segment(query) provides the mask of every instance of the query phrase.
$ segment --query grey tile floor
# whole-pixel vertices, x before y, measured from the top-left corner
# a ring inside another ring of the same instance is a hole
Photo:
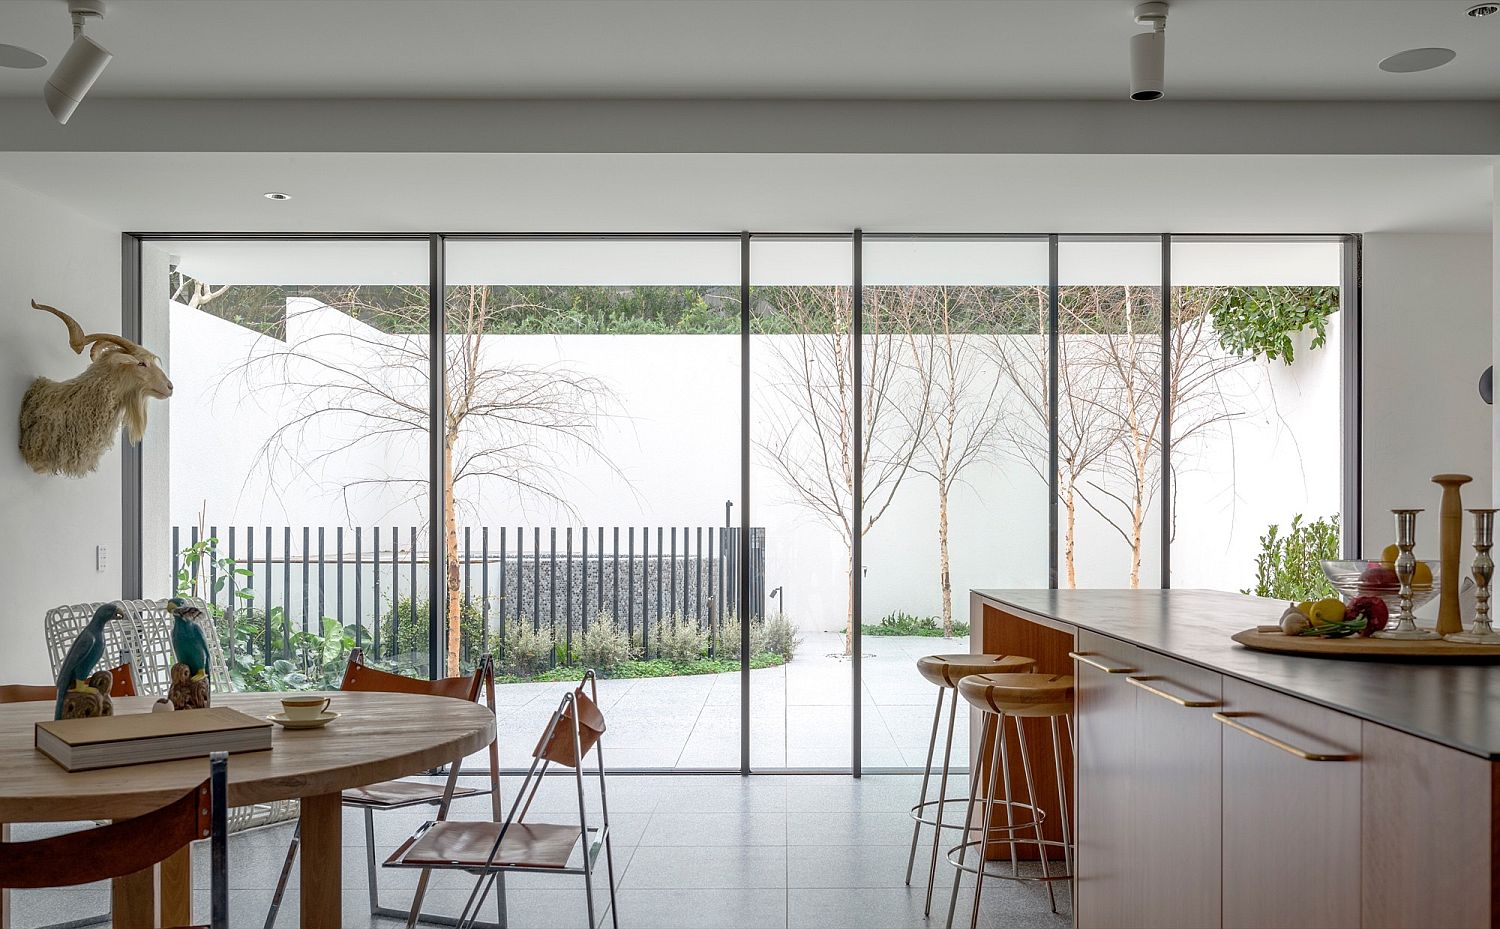
[[[610,718],[610,764],[617,768],[688,769],[739,769],[740,677],[739,673],[600,681],[601,706]],[[751,671],[750,693],[752,763],[759,768],[849,768],[853,692],[851,660],[842,657],[843,641],[840,633],[805,631],[796,659],[783,666]],[[862,763],[868,768],[919,768],[924,762],[937,690],[918,675],[914,663],[924,654],[969,652],[968,638],[865,637],[862,649]],[[542,730],[569,683],[513,683],[496,688],[500,732],[524,733],[526,737],[501,740],[502,765],[524,767],[537,733]],[[968,727],[958,726],[954,735],[955,758],[967,756]]]
[[[794,776],[616,776],[609,781],[620,926],[624,929],[821,929],[943,926],[952,879],[951,870],[940,858],[932,918],[923,919],[923,849],[914,886],[903,885],[911,823],[906,813],[920,786],[917,776]],[[231,844],[231,923],[237,927],[261,927],[292,827],[281,825],[233,837]],[[512,876],[506,893],[512,929],[581,929],[587,924],[581,878],[549,875]],[[1066,886],[1057,885],[1059,916],[1051,912],[1044,886],[987,880],[980,910],[980,926],[1058,929],[1071,925],[1071,898]],[[14,925],[23,929],[105,911],[107,889],[93,886],[77,890],[17,892],[13,898]],[[362,816],[350,810],[345,816],[344,925],[353,929],[393,929],[402,923],[368,916]],[[549,777],[533,808],[532,818],[577,811],[573,782]],[[423,820],[423,814],[395,812],[376,816],[377,853],[382,857]],[[466,876],[440,875],[428,896],[430,912],[455,913],[471,886]],[[415,873],[383,869],[379,875],[384,904],[401,905],[410,899]],[[207,848],[194,853],[197,918],[206,920]],[[296,926],[298,888],[295,873],[277,927]],[[462,801],[454,816],[480,818],[488,807],[483,799]],[[972,884],[962,884],[956,925],[967,926]],[[609,926],[608,895],[601,883],[595,891],[601,925]],[[39,827],[16,827],[16,839],[36,836]],[[508,777],[502,787],[508,797],[515,785]],[[951,795],[966,789],[960,778]]]

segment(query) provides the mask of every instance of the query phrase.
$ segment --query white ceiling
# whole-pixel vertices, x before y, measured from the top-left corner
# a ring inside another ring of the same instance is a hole
[[[680,97],[1124,99],[1133,0],[482,0],[109,0],[108,16],[88,32],[117,56],[93,91],[100,97]],[[1477,21],[1463,15],[1471,0],[1172,0],[1168,29],[1167,87],[1169,99],[1500,99],[1500,15]],[[0,7],[0,41],[27,46],[56,62],[70,38],[64,0],[6,0]],[[1419,46],[1447,46],[1459,52],[1456,61],[1433,72],[1385,74],[1376,63],[1396,51]],[[38,96],[47,71],[0,70],[0,96]]]
[[[1155,232],[1197,233],[1488,232],[1492,219],[1492,159],[1484,156],[1338,155],[1096,155],[574,154],[172,153],[0,152],[0,178],[50,197],[117,229],[147,232],[317,231],[472,232],[839,232],[862,226],[868,232]],[[269,190],[290,192],[294,199],[277,204],[261,196]]]

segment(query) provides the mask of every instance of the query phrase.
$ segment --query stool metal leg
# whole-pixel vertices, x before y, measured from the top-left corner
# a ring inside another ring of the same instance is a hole
[[[1058,721],[1057,717],[1051,717],[1050,723],[1059,801],[1058,811],[1059,815],[1066,871],[1069,876],[1074,875],[1071,856],[1071,840],[1063,762]]]
[[[1013,876],[1019,876],[1018,860],[1015,839],[1015,826],[1013,820],[1013,801],[1010,784],[1008,752],[1004,728],[1005,714],[1000,714],[997,740],[1001,774],[1000,779],[1004,797],[1007,838]]]
[[[1013,866],[1015,868],[1015,850],[1014,833],[1011,827],[1011,802],[1008,773],[1008,762],[1005,757],[1005,714],[1001,712],[996,719],[994,743],[991,750],[991,763],[982,829],[978,845],[979,855],[971,914],[970,929],[977,929],[982,891],[985,875],[989,840],[993,827],[995,788],[997,781],[1003,781],[1007,824],[1007,836],[1010,844]]]
[[[967,837],[975,817],[976,804],[980,801],[975,781],[980,769],[977,764],[970,772],[969,800],[966,806],[964,822],[965,828],[961,835],[958,866],[954,872],[954,881],[950,896],[950,901],[946,925],[946,929],[952,929],[957,900],[968,849]],[[993,718],[986,713],[982,727],[978,756],[981,760],[987,750],[993,752]],[[981,864],[984,853],[981,846]]]
[[[1041,827],[1040,808],[1033,777],[1026,740],[1020,717],[1012,717],[1015,723],[1028,801],[1031,810],[1037,849],[1044,880],[1048,888],[1050,905],[1053,913],[1057,913],[1055,891],[1051,878],[1047,851]]]
[[[924,909],[924,916],[930,916],[937,862],[946,806],[946,792],[949,779],[954,727],[956,720],[956,706],[959,692],[954,687],[951,698],[944,758],[940,782],[940,788],[932,844],[925,904]]]
[[[943,699],[943,690],[939,687],[936,702],[935,711],[923,775],[917,814],[914,818],[913,832],[905,878],[905,884],[910,886],[921,824],[920,819],[921,811],[925,808],[932,764],[941,718]]]

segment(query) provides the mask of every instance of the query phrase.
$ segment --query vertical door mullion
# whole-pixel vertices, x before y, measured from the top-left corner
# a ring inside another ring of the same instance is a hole
[[[1048,235],[1048,308],[1047,337],[1048,378],[1047,387],[1048,430],[1049,542],[1049,589],[1059,588],[1059,501],[1060,489],[1059,468],[1060,339],[1059,235]],[[975,633],[971,626],[971,636]]]
[[[852,652],[851,664],[852,680],[851,724],[852,728],[851,772],[854,778],[862,777],[862,563],[864,450],[863,435],[863,337],[862,230],[854,229],[852,240],[852,319],[851,323],[853,404],[853,441],[854,457],[851,515],[852,528],[851,547],[852,610],[850,635]]]
[[[1161,237],[1161,369],[1159,373],[1161,395],[1160,448],[1160,540],[1159,544],[1160,586],[1164,590],[1171,586],[1170,566],[1173,512],[1171,466],[1172,430],[1172,363],[1171,344],[1173,325],[1171,290],[1171,268],[1172,236],[1164,233]]]
[[[751,374],[750,275],[750,233],[742,232],[740,239],[740,392],[740,507],[739,548],[742,553],[748,550],[750,531],[750,458],[751,454],[750,397]],[[750,733],[750,643],[749,558],[741,558],[738,565],[740,580],[736,594],[736,607],[739,619],[740,644],[740,774],[749,776],[751,769]],[[675,570],[675,527],[673,533],[673,558]]]
[[[434,680],[446,674],[446,665],[440,666],[440,624],[446,616],[446,563],[445,509],[447,502],[441,481],[445,468],[446,392],[446,323],[444,307],[445,269],[445,242],[442,235],[429,235],[429,476],[428,641],[429,677]],[[412,604],[416,604],[416,591],[412,590]]]

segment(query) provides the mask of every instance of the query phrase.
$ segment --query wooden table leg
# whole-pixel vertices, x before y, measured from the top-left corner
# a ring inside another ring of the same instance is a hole
[[[185,926],[192,923],[192,885],[191,846],[189,845],[172,854],[159,865],[159,887],[161,922],[162,926]]]
[[[336,927],[342,925],[342,794],[333,793],[301,798],[300,897],[301,927]]]
[[[11,891],[7,889],[0,889],[0,929],[9,929],[12,924],[11,907]],[[0,842],[9,842],[11,836],[10,823],[0,823]]]
[[[111,899],[112,925],[118,929],[149,929],[158,925],[156,920],[155,879],[155,865],[129,875],[113,880]]]

